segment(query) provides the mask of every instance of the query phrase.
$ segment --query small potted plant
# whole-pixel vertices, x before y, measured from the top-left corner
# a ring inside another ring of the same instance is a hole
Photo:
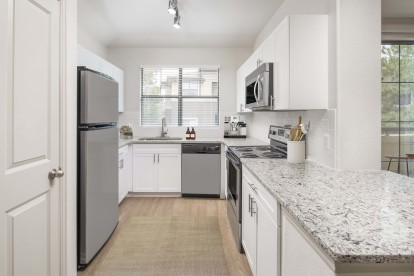
[[[120,129],[121,139],[131,139],[133,136],[133,131],[131,127],[132,126],[126,125],[122,125]]]

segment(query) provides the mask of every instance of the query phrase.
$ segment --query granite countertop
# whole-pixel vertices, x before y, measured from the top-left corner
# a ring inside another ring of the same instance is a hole
[[[325,251],[338,263],[414,263],[414,179],[386,171],[340,171],[327,168],[310,161],[303,164],[289,164],[286,160],[276,159],[242,159],[242,163],[249,169],[282,206]]]
[[[119,139],[119,147],[131,144],[171,144],[194,143],[220,143],[224,144],[228,146],[255,146],[268,145],[269,142],[262,141],[257,139],[248,137],[249,138],[198,138],[195,140],[184,140],[186,139],[180,140],[140,140],[139,141],[140,137],[135,137],[132,139]]]

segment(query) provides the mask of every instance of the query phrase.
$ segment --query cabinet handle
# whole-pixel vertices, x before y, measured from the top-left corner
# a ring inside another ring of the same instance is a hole
[[[160,159],[159,158],[159,154],[157,155],[158,159],[157,162],[158,160],[158,164]]]
[[[155,153],[153,156],[153,161],[155,164]]]
[[[253,190],[256,192],[257,192],[257,188],[254,184],[248,183],[249,185],[252,189]]]
[[[249,208],[248,206],[249,210],[249,214],[251,211],[251,196],[249,193]]]
[[[252,218],[254,213],[255,215],[257,212],[258,211],[254,211],[253,204],[256,204],[256,200],[255,202],[253,198],[252,199],[251,206],[251,210],[250,214],[251,212],[251,216]]]
[[[262,62],[263,61],[259,58],[258,60],[257,58],[257,67],[259,67]]]
[[[121,159],[119,162],[119,169],[122,169],[124,166],[124,159]]]

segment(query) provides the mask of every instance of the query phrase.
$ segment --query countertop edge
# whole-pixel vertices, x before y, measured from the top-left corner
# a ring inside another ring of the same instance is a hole
[[[118,148],[129,145],[134,144],[172,144],[195,143],[220,143],[225,145],[229,147],[232,146],[258,146],[269,145],[269,142],[262,141],[258,139],[249,137],[247,138],[201,138],[194,140],[163,140],[139,140],[138,141],[139,137],[135,137],[131,139],[119,139]]]
[[[247,168],[249,171],[281,205],[287,212],[291,217],[304,231],[311,239],[314,242],[321,247],[330,258],[337,264],[376,264],[380,263],[395,264],[405,264],[409,263],[414,264],[414,255],[361,255],[339,254],[332,251],[323,240],[318,237],[312,230],[308,228],[304,222],[299,218],[286,202],[281,198],[251,169],[248,165],[244,163],[242,157],[241,161],[245,168]],[[305,162],[308,162],[316,164],[327,169],[327,170],[338,171],[319,164],[319,163],[312,161],[308,160]]]

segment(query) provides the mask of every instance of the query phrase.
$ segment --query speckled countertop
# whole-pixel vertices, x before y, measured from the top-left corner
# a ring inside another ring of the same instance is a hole
[[[242,159],[242,163],[248,168],[285,209],[322,248],[338,263],[414,263],[414,179],[386,171],[373,171],[361,172],[332,170],[309,161],[303,164],[289,164],[286,160],[274,159]]]
[[[222,143],[228,146],[253,146],[268,145],[269,141],[265,142],[254,138],[198,138],[195,140],[188,140],[182,139],[184,140],[139,140],[139,137],[135,137],[132,139],[119,139],[119,147],[131,144],[171,144],[194,143]]]

